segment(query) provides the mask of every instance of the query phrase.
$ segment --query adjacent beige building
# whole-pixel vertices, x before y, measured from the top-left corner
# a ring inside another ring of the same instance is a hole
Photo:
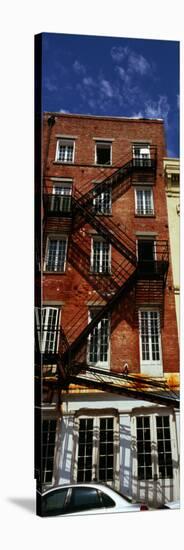
[[[179,186],[180,182],[180,167],[178,158],[164,158],[164,170],[166,186],[167,205],[168,211],[168,217],[170,238],[171,252],[171,256],[173,275],[174,288],[176,308],[177,321],[178,329],[178,336],[180,331],[179,322],[179,310],[180,288],[180,240],[179,236],[180,232],[180,190]]]

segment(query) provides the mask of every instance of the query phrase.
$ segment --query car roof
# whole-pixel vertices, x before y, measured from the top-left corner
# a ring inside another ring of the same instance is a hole
[[[125,499],[126,501],[130,503],[132,502],[130,497],[121,493],[107,484],[98,481],[96,482],[76,482],[65,484],[54,486],[51,487],[43,490],[42,493],[38,488],[37,491],[38,492],[43,496],[46,494],[55,490],[71,488],[84,487],[92,487],[109,491],[116,494],[118,496]]]

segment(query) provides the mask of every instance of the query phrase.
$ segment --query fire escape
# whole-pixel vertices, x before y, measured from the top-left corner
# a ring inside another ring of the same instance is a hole
[[[51,396],[56,389],[65,390],[71,383],[115,393],[151,401],[161,404],[179,406],[179,402],[176,395],[167,385],[166,381],[125,373],[121,374],[87,365],[86,356],[87,340],[92,337],[97,326],[103,318],[112,313],[121,298],[131,291],[135,304],[135,326],[138,326],[138,308],[145,302],[159,304],[162,324],[164,315],[164,293],[169,262],[168,241],[156,241],[157,250],[155,258],[149,249],[145,258],[141,250],[137,252],[136,243],[128,233],[125,227],[114,222],[111,217],[100,215],[96,205],[101,195],[110,187],[112,194],[112,201],[116,199],[117,195],[126,192],[132,182],[154,182],[156,177],[157,161],[157,152],[155,146],[150,146],[150,158],[137,158],[131,155],[125,164],[112,172],[104,179],[92,186],[90,181],[86,191],[82,194],[76,190],[74,195],[68,194],[67,200],[58,195],[53,195],[52,189],[44,191],[43,202],[44,219],[43,223],[44,231],[43,240],[45,245],[46,235],[53,226],[56,234],[57,230],[68,232],[68,262],[83,275],[88,270],[88,282],[95,291],[96,296],[89,306],[95,309],[92,318],[86,323],[86,311],[73,316],[70,323],[63,328],[58,317],[57,326],[49,325],[43,327],[41,313],[37,316],[36,331],[36,362],[39,368],[39,358],[41,353],[43,387],[49,391]],[[90,228],[117,252],[116,256],[119,260],[112,259],[111,271],[102,275],[93,270],[89,271],[90,247],[84,237],[86,233],[86,227]],[[52,346],[46,341],[48,333],[52,342]],[[43,338],[45,343],[42,347]]]

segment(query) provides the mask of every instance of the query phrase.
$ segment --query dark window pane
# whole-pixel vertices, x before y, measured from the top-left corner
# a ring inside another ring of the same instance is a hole
[[[83,469],[84,467],[84,457],[80,457],[82,458],[78,458],[78,467],[79,469]]]
[[[80,443],[79,446],[78,455],[80,456],[84,456],[84,454],[85,444]]]
[[[113,469],[112,468],[108,468],[107,471],[107,480],[113,480]]]
[[[86,460],[86,469],[88,469],[92,467],[92,457],[90,456],[91,457],[87,457]]]
[[[100,428],[101,430],[105,430],[106,428],[106,418],[102,418],[101,420],[100,418]]]
[[[173,471],[172,466],[167,466],[166,469],[166,474],[168,478],[172,478],[173,476]]]
[[[165,416],[163,417],[164,421],[164,425],[165,427],[169,427],[169,416]]]
[[[101,497],[102,501],[104,507],[114,507],[115,505],[115,503],[112,498],[109,497],[109,496],[102,492],[100,492]]]
[[[171,450],[171,444],[170,440],[166,440],[168,441],[165,441],[165,451],[170,452]]]
[[[110,441],[108,442],[113,441],[113,430],[109,430],[108,432],[107,430],[107,440]]]
[[[147,466],[151,465],[151,455],[149,454],[145,454],[145,462],[146,466]]]
[[[162,440],[161,440],[159,441],[158,442],[158,451],[159,453],[164,452],[164,444]]]
[[[137,444],[138,453],[142,453],[144,449],[144,446],[142,441],[140,442],[139,440]]]
[[[92,471],[91,470],[87,470],[86,472],[85,470],[85,481],[91,481],[92,477]]]
[[[93,433],[94,432],[91,431],[87,432],[86,437],[86,439],[87,443],[91,443],[93,438]]]
[[[144,466],[144,454],[139,454],[139,455],[138,459],[139,463],[140,466]]]
[[[83,471],[79,471],[78,469],[77,480],[79,482],[85,481],[84,480],[84,472]]]
[[[109,429],[113,429],[113,418],[108,418],[107,421],[107,425],[108,423],[107,428]]]
[[[106,443],[100,443],[100,453],[101,455],[105,455],[107,450],[107,448]]]
[[[86,447],[86,455],[92,455],[92,444],[87,444]]]
[[[100,459],[99,464],[100,468],[105,468],[106,466],[106,456],[101,456]]]
[[[162,425],[162,417],[158,416],[157,418],[156,416],[156,422],[158,427],[161,427]]]
[[[108,456],[110,453],[112,456],[113,452],[113,444],[112,443],[108,443],[107,446],[107,452]]]
[[[81,419],[80,422],[80,430],[85,430],[86,426],[86,420],[85,419]]]
[[[62,489],[49,494],[42,497],[43,501],[43,514],[46,515],[58,515],[64,513],[64,509],[66,497],[68,489]]]
[[[150,467],[146,467],[146,479],[152,479],[152,468]]]
[[[144,446],[146,454],[147,453],[151,453],[151,445],[150,441],[146,441]]]
[[[136,420],[137,424],[137,428],[142,428],[142,417],[137,417]]]
[[[88,430],[92,430],[93,428],[93,419],[88,419],[87,422],[87,428]]]
[[[101,469],[100,467],[99,472],[99,480],[101,481],[105,481],[106,479],[106,470],[105,469]]]
[[[138,467],[138,478],[139,480],[144,479],[144,467]]]
[[[85,432],[84,431],[80,431],[79,434],[79,443],[85,443]]]
[[[150,421],[149,417],[144,417],[144,427],[148,427],[148,429],[150,425]]]
[[[72,489],[71,502],[70,500],[69,511],[75,511],[86,510],[101,507],[100,500],[96,489],[83,487],[79,487],[81,488],[76,488]]]

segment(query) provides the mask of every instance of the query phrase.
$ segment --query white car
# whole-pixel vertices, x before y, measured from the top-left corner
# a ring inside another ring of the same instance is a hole
[[[77,484],[64,485],[52,488],[42,493],[37,490],[37,513],[42,516],[71,515],[78,515],[103,513],[133,512],[148,509],[146,505],[133,503],[126,497],[104,484],[98,483],[75,483]]]

